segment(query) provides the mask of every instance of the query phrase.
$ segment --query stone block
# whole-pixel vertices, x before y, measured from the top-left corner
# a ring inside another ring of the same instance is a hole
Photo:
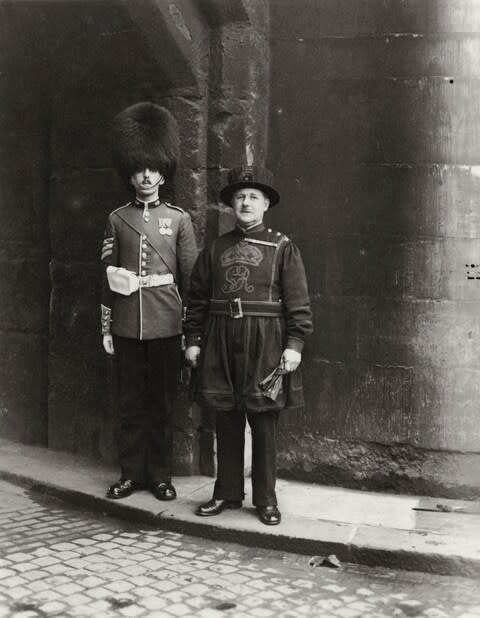
[[[236,95],[247,90],[250,79],[250,68],[251,54],[253,50],[251,47],[251,37],[254,35],[248,25],[244,23],[235,23],[224,27],[222,30],[222,58],[221,62],[222,74],[222,79],[221,81],[224,92],[228,91]]]
[[[465,35],[460,38],[456,32],[446,34],[422,35],[397,35],[393,33],[371,36],[337,37],[320,37],[306,40],[302,38],[285,41],[276,50],[272,67],[272,72],[276,81],[287,83],[290,79],[290,73],[285,73],[284,67],[293,62],[302,68],[302,73],[296,76],[295,80],[304,80],[306,75],[318,85],[317,81],[330,80],[369,80],[430,77],[444,76],[455,80],[467,78],[478,78],[480,70],[475,59],[480,52],[480,42],[476,34]]]
[[[12,178],[12,173],[1,170],[0,175],[0,201],[2,205],[0,212],[0,237],[5,244],[17,243],[17,252],[24,252],[26,248],[38,246],[46,249],[47,243],[46,202],[44,192],[44,183],[41,175],[34,170],[21,170],[22,178],[18,177]]]
[[[173,441],[174,445],[173,451],[174,473],[180,475],[185,475],[194,474],[198,471],[200,454],[199,447],[199,439],[197,427],[199,412],[189,399],[186,385],[183,385],[180,389],[177,400],[175,404]]]
[[[13,331],[7,332],[1,331],[0,336],[0,345],[2,352],[0,363],[0,435],[5,438],[29,444],[47,446],[47,390],[48,386],[47,357],[48,344],[46,335]]]
[[[408,164],[336,165],[329,162],[320,165],[315,161],[306,157],[301,166],[290,167],[287,160],[276,170],[276,184],[281,196],[281,207],[273,209],[267,215],[272,224],[290,235],[295,234],[301,246],[313,233],[317,239],[348,237],[360,238],[362,242],[372,245],[390,238],[397,240],[422,239],[436,237],[480,238],[480,215],[472,196],[480,193],[480,168],[475,166],[427,164],[423,165]],[[296,223],[301,220],[302,227]]]
[[[193,2],[171,2],[168,6],[161,3],[156,3],[154,11],[152,5],[139,3],[132,5],[124,5],[132,22],[136,25],[149,49],[151,56],[165,77],[166,82],[175,87],[190,86],[203,80],[206,76],[209,47],[208,42],[208,28],[197,4]]]
[[[410,435],[412,399],[413,368],[394,366],[383,366],[357,362],[341,363],[315,359],[309,368],[304,367],[307,403],[304,421],[306,425],[326,437],[340,439],[384,443],[401,443],[407,441]]]
[[[46,253],[36,258],[29,254],[21,256],[22,252],[18,251],[17,257],[0,255],[0,275],[2,294],[2,299],[0,303],[0,321],[3,330],[7,330],[23,332],[27,337],[29,333],[44,334],[48,331],[49,282],[48,257]]]
[[[73,111],[70,117],[76,120],[70,123],[68,127],[63,127],[56,125],[53,129],[51,137],[52,143],[52,163],[57,170],[79,170],[108,168],[112,166],[111,155],[109,126],[112,118],[107,118],[102,124],[102,119],[98,118],[90,123],[78,118],[78,112]],[[103,100],[107,108],[108,99]]]
[[[231,22],[238,22],[247,21],[248,17],[247,8],[242,0],[236,0],[226,3],[222,0],[212,0],[207,4],[201,3],[199,6],[200,10],[204,12],[205,18],[207,20],[214,25],[217,26]]]
[[[345,228],[374,238],[380,235],[408,238],[439,236],[469,238],[480,238],[480,216],[470,196],[477,194],[480,189],[480,170],[477,166],[449,165],[408,165],[387,165],[361,166],[346,172],[346,181],[337,198],[343,205],[343,221]],[[326,202],[333,208],[333,202],[328,194]]]
[[[459,453],[417,448],[407,444],[394,444],[390,445],[325,437],[319,432],[300,432],[298,428],[280,433],[278,448],[278,472],[280,477],[289,478],[295,477],[307,481],[366,490],[440,496],[450,498],[477,499],[480,495],[478,487],[478,472],[480,468],[480,458],[478,453]]]
[[[383,276],[379,278],[380,287],[369,290],[371,295],[376,294],[391,297],[439,300],[480,301],[480,252],[477,239],[454,239],[441,239],[410,242],[391,242],[372,243],[368,249],[362,249],[368,255],[369,273],[372,281],[376,270],[382,272]]]
[[[311,352],[313,358],[335,362],[347,360],[356,356],[356,345],[358,309],[356,300],[352,298],[315,296],[312,302],[312,308],[314,324],[314,333],[308,340],[307,345]]]
[[[246,138],[248,133],[247,128],[252,119],[248,119],[249,116],[245,105],[238,113],[220,112],[213,117],[213,122],[209,130],[209,143],[211,147],[208,154],[208,161],[209,165],[214,165],[221,161],[221,166],[227,169],[237,166],[238,164],[246,161]],[[217,194],[215,199],[219,199]]]
[[[423,448],[474,453],[480,451],[480,432],[478,420],[478,382],[480,375],[478,366],[473,368],[421,366],[415,368],[412,384],[412,401],[413,401],[409,442]],[[466,340],[465,347],[469,348],[475,345],[470,338]],[[452,468],[451,473],[456,473]]]
[[[480,12],[478,4],[473,0],[437,0],[428,0],[428,18],[427,27],[430,32],[451,32],[462,33],[480,32]]]
[[[211,57],[211,89],[217,95],[212,102],[209,121],[209,144],[208,159],[210,167],[218,167],[219,163],[225,168],[233,167],[245,161],[254,161],[258,164],[263,164],[267,138],[264,129],[268,122],[269,84],[269,55],[268,38],[261,28],[266,21],[261,17],[251,25],[243,23],[230,24],[221,29],[219,37],[214,39]]]
[[[480,337],[480,317],[477,310],[477,301],[436,301],[422,300],[400,301],[379,298],[377,299],[362,299],[358,304],[358,318],[357,351],[359,359],[373,364],[412,366],[422,365],[436,367],[476,368],[480,364],[480,347],[474,344]]]
[[[53,76],[56,81],[61,80],[63,91],[81,91],[86,87],[94,99],[97,83],[101,89],[110,89],[115,90],[118,84],[123,84],[123,91],[145,81],[165,84],[165,75],[154,60],[142,34],[134,27],[127,17],[123,23],[123,27],[112,36],[102,35],[103,21],[92,21],[82,33],[78,31],[81,27],[81,21],[76,23],[72,15],[66,23],[67,31],[73,35],[71,42],[64,45],[62,62],[53,64]],[[122,8],[109,3],[113,14],[117,13],[118,18],[123,11]],[[86,16],[84,11],[82,22]]]
[[[399,3],[394,0],[360,0],[353,5],[349,0],[302,0],[296,3],[295,19],[285,19],[285,15],[291,8],[291,0],[276,0],[270,3],[271,11],[271,29],[278,38],[302,38],[306,40],[323,36],[340,36],[349,37],[374,34],[393,33],[412,35],[429,32],[435,33],[452,32],[480,32],[480,13],[478,5],[474,0],[425,0],[421,2],[409,0]]]
[[[311,231],[308,236],[298,241],[305,262],[310,291],[312,295],[320,294],[329,297],[344,296],[353,297],[350,302],[354,303],[356,297],[369,297],[405,299],[480,301],[480,252],[478,239],[444,239],[404,241],[393,238],[372,237],[360,238],[356,237],[324,238]]]
[[[158,102],[167,107],[173,114],[177,122],[179,127],[181,150],[181,163],[182,167],[197,170],[206,165],[206,160],[207,144],[206,135],[207,129],[206,100],[192,97],[188,98],[184,96],[167,96]]]
[[[447,77],[429,78],[370,80],[367,88],[362,80],[330,80],[306,82],[303,74],[296,71],[296,81],[282,84],[280,80],[272,80],[272,102],[275,116],[272,120],[271,146],[277,154],[276,166],[288,165],[289,175],[298,175],[306,160],[316,161],[318,166],[328,162],[343,167],[354,162],[364,164],[433,163],[477,165],[476,147],[478,128],[475,121],[476,115],[477,82],[461,78],[452,84]],[[283,66],[286,76],[295,74],[295,63],[290,68]],[[298,117],[303,121],[293,124],[290,119]]]

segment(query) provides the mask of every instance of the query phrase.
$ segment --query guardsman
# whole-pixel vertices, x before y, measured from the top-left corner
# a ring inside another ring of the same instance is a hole
[[[117,115],[113,124],[113,160],[120,175],[135,190],[135,199],[110,213],[106,226],[101,257],[104,273],[101,319],[104,350],[109,354],[114,354],[118,380],[119,450],[121,478],[106,491],[109,498],[116,499],[127,497],[135,490],[148,487],[159,500],[173,500],[177,493],[171,482],[172,466],[172,408],[181,369],[182,299],[188,291],[191,270],[197,254],[194,234],[189,213],[159,198],[159,188],[173,179],[179,156],[179,138],[175,120],[167,110],[149,102],[142,102],[129,107]]]
[[[235,229],[215,240],[211,246],[200,254],[193,271],[185,326],[187,362],[198,368],[197,396],[200,404],[216,410],[217,456],[217,477],[212,500],[198,507],[196,514],[200,516],[214,516],[226,509],[240,508],[244,497],[244,434],[246,418],[252,430],[252,500],[261,522],[267,525],[279,525],[281,518],[275,491],[276,473],[276,435],[279,411],[284,408],[304,405],[301,376],[298,370],[305,338],[312,330],[312,318],[304,268],[298,248],[284,234],[265,227],[263,220],[265,212],[279,202],[279,195],[273,187],[272,176],[268,170],[252,166],[243,166],[229,171],[227,186],[221,192],[222,201],[233,208],[236,220]]]

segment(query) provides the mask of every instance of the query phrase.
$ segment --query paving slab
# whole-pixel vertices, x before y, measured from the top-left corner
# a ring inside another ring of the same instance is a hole
[[[249,545],[320,556],[335,553],[340,560],[365,564],[449,574],[480,576],[480,502],[452,500],[436,497],[403,495],[360,491],[280,479],[278,483],[278,496],[283,518],[279,526],[265,526],[260,523],[250,502],[249,480],[246,481],[247,497],[241,510],[227,511],[216,517],[202,518],[193,514],[197,505],[211,498],[214,479],[204,476],[174,477],[178,499],[171,502],[159,502],[147,491],[140,491],[123,500],[110,500],[105,497],[106,488],[118,477],[118,469],[67,453],[0,440],[0,478],[53,495],[82,506],[131,520],[153,524],[164,529],[211,538],[217,541],[231,541]],[[436,511],[438,503],[444,506],[445,512]]]

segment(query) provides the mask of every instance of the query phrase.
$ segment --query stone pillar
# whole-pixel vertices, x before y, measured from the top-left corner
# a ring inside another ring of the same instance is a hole
[[[269,4],[263,0],[248,0],[223,4],[213,0],[209,8],[209,18],[212,22],[210,50],[209,82],[208,143],[208,194],[205,244],[231,229],[234,223],[231,209],[219,202],[219,192],[225,181],[227,169],[246,163],[265,165],[269,101]],[[203,448],[202,471],[207,474],[214,474],[214,414],[205,410],[202,416],[201,432]],[[250,474],[251,448],[250,427],[246,427],[245,472]]]

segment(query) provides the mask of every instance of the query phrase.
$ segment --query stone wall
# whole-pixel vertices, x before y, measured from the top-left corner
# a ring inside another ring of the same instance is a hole
[[[480,185],[478,93],[480,58],[480,10],[474,0],[244,0],[221,0],[22,2],[4,0],[0,7],[1,40],[6,50],[0,72],[2,145],[0,160],[1,296],[0,435],[111,461],[116,460],[113,367],[102,351],[99,330],[99,252],[106,215],[130,197],[110,167],[109,122],[116,112],[135,101],[151,99],[170,108],[181,125],[183,163],[177,176],[175,201],[192,214],[200,246],[232,227],[231,211],[217,201],[227,167],[250,161],[274,169],[283,203],[269,215],[270,223],[289,234],[302,248],[311,287],[316,329],[305,354],[306,410],[282,417],[280,474],[306,480],[401,491],[433,491],[450,495],[478,495],[480,435],[477,406],[479,377],[480,223],[478,198]],[[177,412],[176,473],[213,472],[212,419],[190,405],[183,392]]]
[[[48,88],[48,63],[40,44],[46,27],[41,13],[22,5],[13,11],[10,5],[2,3],[0,7],[0,39],[5,50],[0,59],[0,131],[1,135],[0,158],[0,433],[4,437],[16,439],[26,443],[45,445],[47,440],[47,381],[49,272],[48,203],[49,128],[50,118],[49,100],[45,93]]]
[[[284,416],[280,462],[281,474],[322,482],[407,491],[435,491],[447,494],[477,495],[480,466],[479,380],[480,374],[480,281],[468,276],[477,276],[480,259],[480,181],[478,92],[480,71],[480,7],[473,1],[300,0],[296,2],[271,1],[271,93],[269,163],[276,173],[283,203],[270,219],[301,246],[309,276],[315,319],[315,333],[308,346],[304,365],[308,405],[303,414]]]

